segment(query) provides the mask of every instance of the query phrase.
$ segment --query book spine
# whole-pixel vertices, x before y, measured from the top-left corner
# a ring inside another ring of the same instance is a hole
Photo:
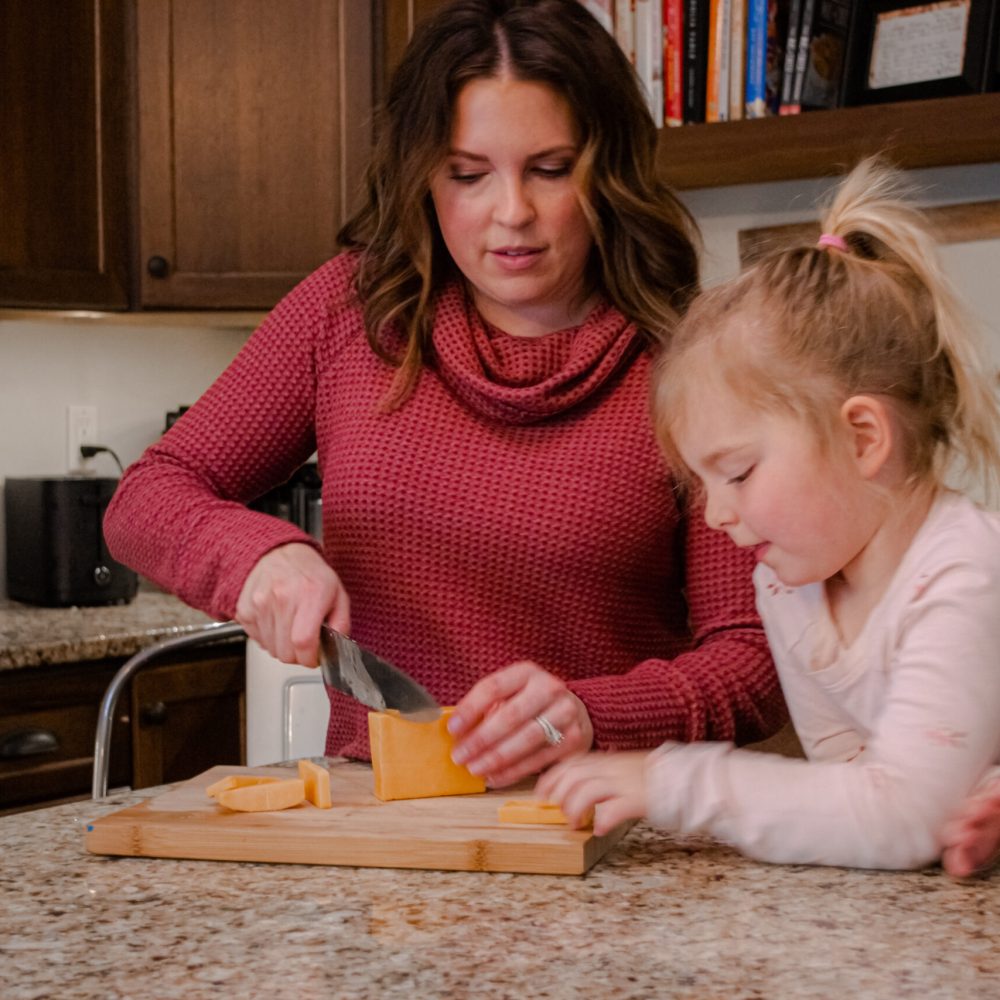
[[[683,89],[683,8],[684,0],[663,0],[664,39],[665,121],[667,126],[678,126],[683,124],[684,116]]]
[[[705,121],[706,80],[708,29],[708,0],[685,0],[684,16],[684,120],[685,124],[701,123]]]
[[[635,0],[615,0],[615,36],[619,45],[631,63],[635,65],[635,19],[634,15],[635,5]]]
[[[729,115],[730,120],[738,120],[744,118],[745,68],[746,26],[746,0],[732,0],[730,43],[730,70]]]
[[[778,115],[780,103],[782,74],[788,24],[789,0],[768,0],[768,19],[766,49],[766,114]]]
[[[710,0],[709,23],[709,42],[706,69],[706,99],[705,122],[719,122],[719,103],[721,47],[722,0]]]
[[[652,107],[654,120],[658,128],[663,128],[665,121],[665,73],[663,35],[663,17],[662,0],[651,0],[650,56],[652,73]]]
[[[840,106],[843,102],[844,82],[847,50],[852,21],[857,4],[856,0],[820,0],[813,22],[809,47],[807,54],[800,105],[802,109],[828,109]]]
[[[746,85],[745,94],[745,118],[758,118],[766,116],[766,74],[767,0],[748,0],[747,13]]]
[[[796,55],[801,27],[802,8],[801,0],[791,0],[789,11],[789,18],[786,47],[784,57],[779,114],[784,115],[796,114],[802,109],[793,103],[792,95],[796,68]]]
[[[706,122],[717,122],[729,120],[729,75],[731,0],[711,0],[709,23],[709,40],[707,61]]]
[[[658,128],[663,126],[662,49],[661,0],[636,0],[635,13],[635,60],[636,72],[647,98],[649,110]]]
[[[816,5],[815,0],[803,0],[801,25],[798,39],[795,63],[795,76],[793,84],[791,101],[793,106],[801,110],[804,81],[812,34],[812,28]]]

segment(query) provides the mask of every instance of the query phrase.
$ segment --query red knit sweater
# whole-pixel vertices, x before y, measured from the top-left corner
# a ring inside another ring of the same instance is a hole
[[[231,618],[243,583],[254,562],[277,544],[310,539],[287,523],[247,509],[245,503],[286,478],[316,450],[323,483],[324,553],[351,595],[352,635],[418,678],[444,704],[454,704],[478,678],[517,659],[531,659],[566,679],[590,711],[598,748],[652,747],[663,740],[734,739],[743,743],[769,734],[784,720],[784,705],[754,605],[750,557],[681,509],[653,438],[648,409],[649,358],[639,334],[613,307],[600,305],[582,326],[536,338],[516,338],[484,325],[457,285],[442,293],[435,313],[434,356],[407,403],[391,413],[379,409],[394,370],[374,356],[349,289],[354,263],[346,254],[324,265],[283,300],[206,394],[127,472],[107,514],[105,531],[113,555],[190,603],[221,619]],[[327,753],[368,757],[365,709],[333,691]]]

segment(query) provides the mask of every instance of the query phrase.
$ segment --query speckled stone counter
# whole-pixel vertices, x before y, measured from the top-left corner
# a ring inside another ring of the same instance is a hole
[[[0,598],[0,671],[48,664],[69,663],[113,657],[128,657],[157,641],[202,629],[212,621],[208,616],[187,606],[176,597],[156,590],[141,590],[130,604],[101,607],[40,608]]]
[[[718,846],[668,841],[640,824],[585,877],[434,872],[97,857],[83,851],[86,822],[160,790],[154,789],[100,804],[83,802],[0,819],[0,995],[7,1000],[54,998],[338,998],[683,998],[689,1000],[732,998],[983,998],[1000,996],[1000,872],[980,881],[956,883],[935,869],[917,873],[880,873],[756,864]]]

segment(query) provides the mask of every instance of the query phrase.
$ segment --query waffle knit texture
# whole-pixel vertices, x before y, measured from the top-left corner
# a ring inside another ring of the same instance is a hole
[[[395,370],[372,352],[351,287],[355,261],[346,253],[327,263],[284,298],[204,396],[127,471],[105,518],[107,541],[115,557],[218,620],[231,618],[248,572],[268,550],[289,542],[313,541],[287,522],[248,509],[245,504],[286,479],[316,451],[323,484],[323,552],[351,595],[352,636],[419,679],[442,704],[455,704],[478,679],[517,660],[530,659],[563,678],[588,707],[598,749],[650,748],[667,739],[752,741],[772,733],[787,716],[754,603],[751,557],[682,509],[654,441],[649,411],[649,355],[642,337],[615,308],[602,303],[581,326],[535,338],[515,338],[482,322],[459,284],[444,288],[436,304],[432,356],[405,405],[388,413],[382,405]],[[368,758],[366,709],[333,690],[327,754]]]

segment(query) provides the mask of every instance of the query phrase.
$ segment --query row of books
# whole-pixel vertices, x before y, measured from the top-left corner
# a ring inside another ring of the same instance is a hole
[[[658,126],[736,120],[835,107],[842,103],[844,64],[852,16],[859,0],[580,0],[614,36],[632,61],[649,97],[651,110]]]

